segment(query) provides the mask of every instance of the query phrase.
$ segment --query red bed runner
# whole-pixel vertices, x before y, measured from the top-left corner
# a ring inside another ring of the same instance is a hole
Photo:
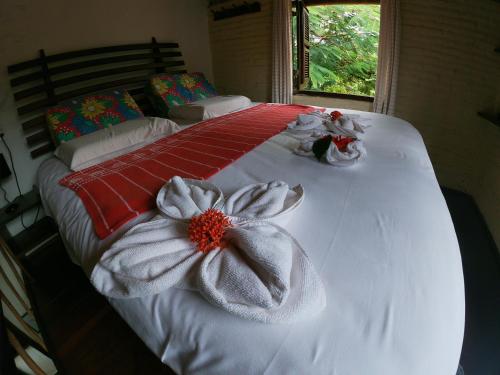
[[[164,138],[137,150],[105,162],[71,174],[60,180],[59,183],[74,190],[82,200],[93,222],[96,233],[101,240],[131,219],[154,208],[156,204],[156,195],[165,182],[175,175],[188,178],[205,179],[216,173],[268,139],[285,129],[288,123],[294,120],[298,114],[313,111],[311,107],[295,105],[260,104],[249,109],[208,120],[170,136]]]

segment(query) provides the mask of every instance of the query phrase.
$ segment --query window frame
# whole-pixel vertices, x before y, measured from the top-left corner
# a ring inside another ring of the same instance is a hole
[[[325,97],[350,100],[354,100],[366,102],[374,102],[374,96],[359,95],[355,94],[333,93],[322,91],[305,90],[300,88],[301,84],[302,76],[300,72],[303,68],[300,59],[300,53],[301,48],[299,44],[299,37],[301,33],[299,21],[297,23],[297,28],[296,32],[297,38],[297,64],[299,72],[299,76],[297,82],[294,82],[293,89],[293,95],[301,95]],[[380,0],[291,0],[295,5],[295,9],[297,18],[301,16],[300,12],[298,10],[298,3],[302,2],[306,9],[309,6],[342,4],[364,4],[368,5],[373,4],[380,4]]]

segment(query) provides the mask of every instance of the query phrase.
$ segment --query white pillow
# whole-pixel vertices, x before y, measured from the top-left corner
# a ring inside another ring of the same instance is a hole
[[[176,123],[167,119],[152,117],[132,120],[82,136],[60,144],[54,154],[67,165],[72,170],[77,171],[116,157],[141,147],[162,137],[178,132],[180,129]]]
[[[246,108],[251,105],[250,99],[244,96],[228,95],[223,96],[217,96],[174,107],[169,110],[169,117],[183,119],[185,120],[198,121],[204,120],[220,116]]]

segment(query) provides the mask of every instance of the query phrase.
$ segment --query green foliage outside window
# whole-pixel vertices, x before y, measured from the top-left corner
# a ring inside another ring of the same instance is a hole
[[[373,96],[375,92],[380,16],[380,5],[326,5],[326,6],[309,6],[310,36],[310,71],[309,90],[348,94]]]

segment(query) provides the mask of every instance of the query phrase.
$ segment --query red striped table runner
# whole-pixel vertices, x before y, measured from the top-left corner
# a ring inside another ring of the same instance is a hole
[[[157,193],[167,180],[176,175],[187,178],[206,179],[219,171],[273,136],[284,130],[289,122],[295,119],[298,114],[310,112],[313,108],[305,106],[291,105],[261,104],[245,110],[205,121],[175,134],[161,139],[142,148],[102,163],[71,174],[60,180],[60,184],[74,190],[82,200],[92,220],[97,236],[103,239],[128,221],[155,207]]]

